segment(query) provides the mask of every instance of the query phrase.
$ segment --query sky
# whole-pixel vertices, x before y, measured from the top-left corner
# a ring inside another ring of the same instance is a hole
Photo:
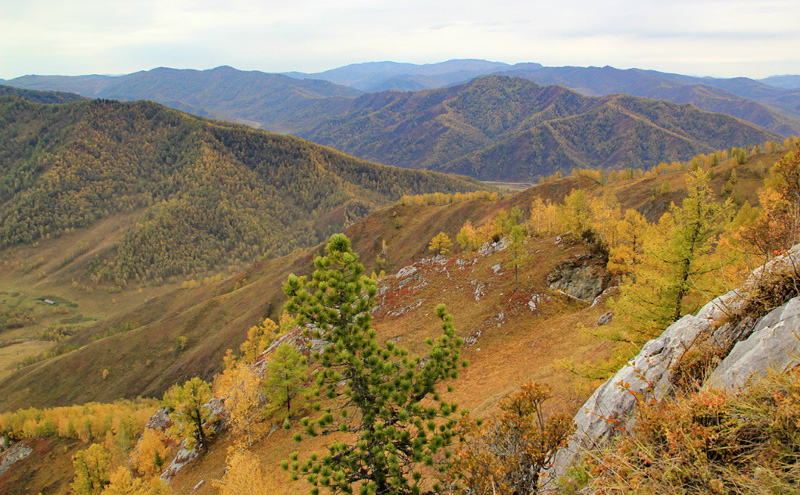
[[[612,66],[623,69],[634,67],[701,76],[758,78],[780,74],[800,74],[800,0],[492,0],[400,0],[388,1],[357,0],[0,0],[0,78],[9,79],[28,74],[57,75],[122,74],[159,67],[206,69],[226,64],[242,70],[316,72],[354,63],[377,61],[432,63],[454,59],[471,58],[510,63],[536,62],[549,66]]]

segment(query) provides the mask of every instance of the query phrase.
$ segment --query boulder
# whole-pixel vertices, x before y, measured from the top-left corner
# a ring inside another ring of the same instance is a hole
[[[548,286],[554,290],[558,290],[572,297],[590,302],[603,293],[609,285],[611,277],[606,268],[606,260],[599,256],[591,254],[584,254],[570,260],[565,261],[556,266],[547,277]]]

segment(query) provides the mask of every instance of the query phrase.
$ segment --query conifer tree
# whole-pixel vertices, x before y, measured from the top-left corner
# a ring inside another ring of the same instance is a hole
[[[451,253],[453,248],[452,242],[448,236],[443,232],[439,232],[431,241],[429,246],[429,250],[435,253],[443,255],[447,255]]]
[[[621,294],[613,304],[621,314],[621,320],[633,331],[629,338],[635,341],[642,341],[652,337],[693,308],[687,308],[687,297],[701,288],[704,276],[718,268],[711,263],[711,253],[718,234],[729,220],[730,206],[728,202],[721,204],[714,199],[708,183],[708,174],[701,169],[696,169],[687,180],[688,196],[679,207],[672,205],[670,212],[663,215],[656,227],[647,230],[648,234],[644,240],[642,261],[633,274],[627,277],[620,286]],[[705,291],[707,296],[714,295],[713,291]]]
[[[73,464],[75,471],[75,478],[71,485],[72,490],[79,495],[96,495],[101,493],[104,487],[108,485],[110,480],[111,453],[98,444],[93,444],[88,448],[78,452],[73,458]]]
[[[268,400],[274,409],[275,413],[284,412],[287,418],[291,415],[293,400],[299,396],[307,395],[304,385],[307,379],[308,366],[306,358],[294,347],[288,343],[282,343],[277,349],[267,365],[267,374],[263,384],[263,389]]]
[[[525,250],[524,243],[528,233],[522,225],[514,225],[511,229],[509,236],[509,243],[506,252],[506,262],[508,267],[513,268],[514,272],[514,291],[518,291],[518,275],[519,269],[529,258],[528,254]]]
[[[215,395],[222,398],[229,416],[229,422],[233,435],[250,445],[267,433],[269,425],[265,421],[269,413],[264,407],[261,390],[262,381],[249,365],[242,362],[238,362],[226,368],[223,373],[215,378]]]
[[[175,386],[166,392],[163,401],[165,406],[172,410],[171,417],[173,424],[170,430],[180,438],[187,440],[187,446],[190,450],[197,443],[201,449],[206,449],[208,441],[208,435],[204,425],[210,418],[210,410],[204,406],[212,397],[210,385],[197,376],[185,382],[182,386]]]
[[[461,339],[456,337],[451,318],[442,304],[435,310],[442,321],[443,335],[434,341],[428,340],[429,349],[425,360],[410,356],[407,350],[390,341],[383,345],[377,343],[370,312],[376,291],[375,283],[362,275],[364,270],[345,235],[336,234],[329,240],[325,256],[317,257],[314,262],[316,269],[310,280],[291,275],[283,288],[290,299],[286,308],[298,314],[301,323],[308,324],[315,336],[329,342],[316,358],[319,363],[316,394],[327,401],[317,417],[303,420],[306,433],[312,435],[343,432],[353,436],[339,437],[328,446],[328,452],[321,456],[313,455],[301,463],[296,454],[282,466],[293,471],[295,477],[302,475],[314,486],[312,493],[323,491],[351,493],[356,487],[362,494],[420,494],[424,466],[434,464],[439,453],[450,444],[453,436],[451,415],[457,411],[457,404],[444,402],[437,393],[437,383],[457,377]]]
[[[229,448],[228,453],[226,470],[222,479],[213,483],[219,487],[219,495],[269,495],[275,492],[274,483],[263,474],[258,459],[248,451],[244,450]]]

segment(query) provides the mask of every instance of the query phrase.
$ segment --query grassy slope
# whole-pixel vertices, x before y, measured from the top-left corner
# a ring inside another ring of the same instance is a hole
[[[474,201],[447,206],[414,207],[397,206],[374,213],[347,231],[369,272],[378,267],[377,256],[385,239],[389,254],[385,269],[391,274],[416,259],[426,286],[419,280],[402,288],[392,274],[380,283],[390,289],[379,299],[374,321],[380,339],[401,337],[400,343],[416,352],[424,349],[423,340],[440,332],[432,310],[440,301],[448,304],[460,336],[481,336],[463,352],[471,365],[461,373],[450,398],[480,416],[494,412],[497,399],[529,378],[549,382],[559,399],[551,407],[572,413],[591,391],[587,385],[574,382],[568,373],[553,364],[557,358],[573,357],[576,361],[608,355],[608,344],[587,335],[579,328],[592,326],[607,309],[605,301],[593,308],[561,298],[545,289],[544,278],[554,264],[581,251],[582,247],[560,248],[550,239],[529,239],[526,249],[536,254],[521,273],[519,293],[512,294],[513,274],[502,267],[498,275],[490,267],[505,260],[502,252],[483,257],[469,252],[452,256],[444,266],[420,261],[428,257],[426,242],[441,229],[453,237],[466,218],[480,224],[501,208],[526,207],[536,195],[558,200],[578,185],[596,193],[614,192],[626,207],[640,208],[655,216],[672,201],[680,201],[685,178],[680,173],[620,182],[600,186],[584,178],[568,178],[538,186],[499,202]],[[158,322],[90,344],[87,348],[18,374],[16,386],[31,387],[27,391],[7,394],[9,409],[23,404],[48,403],[42,383],[57,380],[62,394],[57,401],[88,400],[87,390],[97,390],[102,397],[129,395],[134,385],[154,391],[169,384],[158,372],[174,379],[197,372],[196,363],[202,363],[200,373],[207,377],[222,364],[220,352],[241,342],[245,328],[264,314],[275,313],[283,300],[278,288],[289,272],[308,273],[313,250],[286,259],[264,262],[226,281],[191,289],[178,289],[113,319],[118,322],[126,319],[164,317]],[[233,441],[224,434],[201,459],[187,467],[171,484],[178,493],[215,494],[211,480],[223,476],[226,449]],[[287,481],[277,464],[297,448],[287,432],[280,430],[254,447],[267,469],[278,482],[278,493],[298,493],[300,486]],[[760,183],[758,162],[770,166],[779,153],[756,155],[737,169],[742,199],[753,201],[755,189]],[[534,313],[526,304],[534,293],[547,293],[554,298]],[[189,337],[187,351],[175,352],[175,337],[183,333]],[[672,184],[673,193],[653,197],[652,192],[667,180]],[[324,438],[302,444],[302,452],[323,448]],[[712,187],[722,190],[724,170],[718,168]],[[242,277],[250,282],[238,291],[229,292]],[[484,284],[483,297],[475,302],[476,283]],[[113,366],[107,381],[101,379],[103,366]],[[142,366],[142,359],[154,356],[150,367]],[[413,308],[399,316],[388,314],[409,307]],[[82,360],[98,360],[83,368]],[[197,491],[192,490],[201,481],[205,481]],[[0,386],[11,392],[8,382]]]

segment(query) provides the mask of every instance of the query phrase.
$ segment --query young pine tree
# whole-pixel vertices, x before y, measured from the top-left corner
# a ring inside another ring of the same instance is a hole
[[[390,341],[383,345],[377,343],[370,312],[376,290],[375,283],[362,275],[364,270],[345,235],[336,234],[329,240],[324,257],[317,257],[314,262],[316,269],[310,280],[291,275],[283,289],[290,298],[286,309],[297,313],[302,323],[310,324],[316,337],[325,339],[328,343],[318,356],[317,395],[325,401],[326,406],[316,418],[303,420],[307,434],[314,435],[337,432],[350,433],[332,440],[325,455],[313,455],[302,463],[294,453],[291,462],[284,461],[284,468],[293,470],[295,478],[302,475],[313,487],[312,494],[321,489],[334,493],[351,493],[355,487],[363,494],[417,494],[422,489],[423,467],[433,465],[438,455],[452,441],[456,405],[443,401],[437,392],[437,384],[444,380],[455,378],[461,362],[459,356],[462,340],[456,337],[451,318],[441,304],[436,313],[442,319],[443,335],[434,341],[428,341],[429,350],[425,360],[410,357],[408,351]]]

